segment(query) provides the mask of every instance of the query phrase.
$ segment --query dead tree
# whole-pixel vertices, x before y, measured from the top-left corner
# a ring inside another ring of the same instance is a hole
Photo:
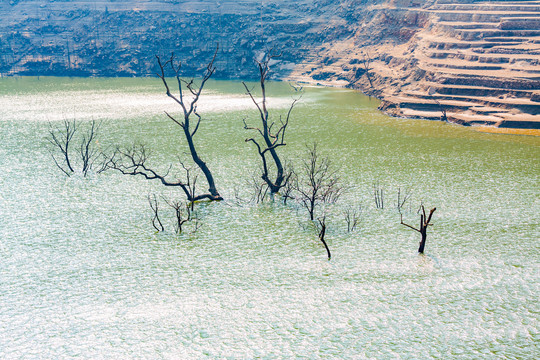
[[[448,121],[447,116],[447,111],[445,107],[436,99],[434,99],[434,100],[438,106],[440,111],[442,115],[441,114],[440,120],[446,122]]]
[[[91,122],[91,126],[87,133],[83,136],[80,147],[80,155],[83,163],[82,168],[83,175],[86,176],[88,172],[92,167],[95,159],[98,152],[96,148],[92,146],[101,125],[101,123],[96,125],[95,119]]]
[[[73,137],[77,129],[77,125],[74,119],[73,121],[64,120],[64,124],[63,128],[58,128],[54,129],[50,123],[49,136],[48,140],[54,147],[59,149],[63,159],[59,162],[56,158],[52,150],[50,152],[52,158],[58,168],[66,175],[70,177],[74,170],[71,162],[69,150]],[[61,165],[62,162],[65,165]]]
[[[371,59],[368,51],[365,55],[364,53],[364,62],[363,62],[365,73],[371,87],[372,88],[374,88],[371,78],[370,73],[370,67]]]
[[[399,213],[401,214],[401,212],[406,203],[412,195],[411,191],[406,189],[402,196],[401,188],[399,186],[398,189],[397,198],[396,208],[397,208]]]
[[[149,204],[152,210],[153,215],[152,220],[152,224],[154,228],[155,228],[157,232],[164,231],[164,227],[163,226],[159,216],[159,203],[158,203],[156,195],[150,196],[150,194],[149,193],[148,198]]]
[[[316,207],[323,203],[333,203],[337,201],[341,194],[343,189],[339,182],[339,177],[336,169],[334,169],[328,157],[320,157],[317,151],[317,146],[315,143],[312,147],[308,147],[308,158],[303,161],[301,170],[296,181],[295,191],[297,194],[297,199],[302,206],[308,211],[310,220],[314,220],[314,215]]]
[[[317,219],[319,223],[319,239],[323,244],[324,245],[327,252],[329,262],[331,259],[331,255],[330,250],[325,240],[326,228],[326,218],[325,216],[321,219]]]
[[[212,174],[206,163],[200,157],[195,146],[194,138],[199,128],[201,121],[201,117],[197,111],[197,103],[200,97],[204,87],[209,78],[213,75],[216,69],[214,63],[218,50],[217,48],[212,59],[208,64],[201,80],[200,85],[196,85],[193,77],[189,80],[185,80],[180,77],[181,63],[175,63],[174,54],[166,61],[163,63],[160,57],[156,56],[160,70],[158,74],[165,87],[167,96],[174,100],[182,109],[181,119],[178,119],[165,112],[169,118],[182,128],[193,160],[203,173],[208,183],[208,193],[201,196],[210,200],[223,200],[216,188],[214,179]],[[176,79],[179,94],[175,95],[170,90],[166,77],[166,67],[170,67]]]
[[[345,220],[347,224],[347,232],[351,232],[355,231],[356,228],[360,222],[360,218],[362,213],[362,208],[360,205],[357,209],[351,206],[347,208],[346,208],[343,213]]]
[[[261,61],[256,61],[259,70],[261,94],[261,100],[257,101],[251,89],[243,82],[244,88],[259,112],[261,123],[261,127],[253,127],[248,125],[244,118],[244,129],[248,130],[252,130],[258,133],[262,139],[256,139],[255,136],[244,141],[254,143],[262,162],[262,173],[261,177],[268,186],[271,194],[278,193],[282,187],[286,185],[288,178],[282,162],[277,152],[277,148],[286,145],[285,140],[285,136],[291,113],[295,105],[301,96],[294,99],[288,110],[287,114],[284,118],[280,115],[278,124],[274,121],[270,120],[267,106],[266,89],[265,82],[268,77],[269,71],[269,67],[271,60],[281,55],[273,52],[268,52]],[[293,88],[297,91],[301,91],[301,89]],[[270,160],[274,166],[269,165]],[[270,174],[275,172],[274,177]]]
[[[384,209],[384,188],[380,186],[378,182],[373,184],[373,188],[374,198],[377,210],[378,209]]]
[[[75,120],[71,121],[65,120],[62,127],[58,128],[54,128],[50,125],[48,142],[53,145],[53,149],[55,148],[59,150],[63,159],[59,161],[55,155],[53,150],[49,151],[56,165],[63,173],[69,177],[74,173],[76,167],[71,155],[70,147],[75,141],[74,135],[78,131],[79,126]],[[85,177],[92,168],[97,158],[101,156],[99,150],[95,147],[95,143],[101,123],[97,123],[93,120],[88,131],[84,134],[80,140],[79,155],[82,162],[81,171]],[[96,173],[103,172],[100,168]]]
[[[176,222],[175,227],[177,234],[182,234],[182,226],[186,223],[192,220],[192,209],[190,205],[178,200],[174,201],[170,201],[165,199],[166,203],[172,208],[174,209]]]
[[[434,212],[435,212],[436,208],[432,208],[430,211],[429,216],[426,217],[426,214],[424,206],[422,204],[421,209],[422,213],[420,215],[420,225],[419,229],[412,226],[404,223],[401,214],[401,224],[410,228],[420,233],[421,235],[421,240],[419,246],[418,253],[424,253],[425,244],[427,236],[427,227],[432,225],[430,222]]]

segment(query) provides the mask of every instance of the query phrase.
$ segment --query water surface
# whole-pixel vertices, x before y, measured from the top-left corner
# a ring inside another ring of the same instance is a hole
[[[536,358],[539,354],[539,296],[540,144],[539,138],[486,134],[438,122],[387,118],[376,110],[378,102],[345,89],[308,88],[293,114],[283,155],[298,167],[307,145],[317,140],[320,150],[337,164],[347,191],[339,204],[328,209],[328,241],[334,257],[330,263],[304,211],[294,204],[238,202],[234,193],[247,200],[251,191],[244,183],[259,166],[253,146],[246,143],[242,120],[256,125],[257,115],[239,82],[211,82],[198,108],[205,119],[196,138],[202,155],[214,172],[218,188],[227,200],[197,207],[202,225],[194,234],[191,225],[180,235],[174,234],[172,215],[163,204],[165,233],[155,233],[150,223],[151,214],[146,197],[150,193],[173,198],[182,196],[179,192],[145,180],[116,173],[64,176],[51,161],[47,139],[49,126],[60,126],[64,119],[77,119],[81,130],[93,120],[103,121],[98,145],[102,150],[144,142],[151,153],[151,164],[163,173],[180,158],[188,159],[180,130],[162,111],[177,112],[175,105],[165,96],[159,79],[93,79],[21,78],[0,80],[0,359],[118,358],[122,359],[279,358],[361,359],[366,358]],[[403,213],[406,222],[417,224],[417,206],[437,207],[424,256],[415,253],[420,235],[402,226],[395,205],[398,188],[414,193]],[[270,112],[276,116],[285,112],[293,94],[288,84],[270,84]],[[348,206],[363,207],[360,229],[348,234],[342,211]],[[372,192],[373,182],[384,188],[385,208],[376,210]]]

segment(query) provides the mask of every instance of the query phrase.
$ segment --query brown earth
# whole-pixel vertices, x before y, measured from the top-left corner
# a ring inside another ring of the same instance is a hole
[[[382,100],[381,109],[392,116],[441,120],[467,125],[478,125],[514,129],[540,129],[540,1],[453,1],[417,2],[410,0],[397,0],[377,7],[377,14],[367,23],[359,24],[357,31],[347,39],[323,44],[290,75],[289,79],[338,86],[350,86]]]

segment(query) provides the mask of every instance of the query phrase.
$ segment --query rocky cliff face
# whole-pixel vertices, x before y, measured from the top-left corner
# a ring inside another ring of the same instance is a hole
[[[333,85],[354,87],[383,100],[382,109],[395,116],[441,119],[462,124],[485,124],[504,127],[540,128],[540,1],[536,0],[281,0],[104,0],[100,1],[74,0],[11,0],[0,3],[0,75],[143,76],[155,74],[155,54],[166,56],[174,51],[182,61],[184,73],[192,75],[205,66],[219,43],[216,77],[249,79],[257,76],[252,60],[271,47],[284,54],[273,66],[273,75],[279,78]]]

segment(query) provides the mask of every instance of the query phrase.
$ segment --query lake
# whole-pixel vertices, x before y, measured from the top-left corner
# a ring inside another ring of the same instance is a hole
[[[55,165],[50,154],[49,129],[62,126],[62,121],[77,119],[76,144],[93,119],[102,123],[95,146],[103,151],[145,143],[152,166],[164,174],[173,163],[172,175],[177,173],[179,158],[189,160],[180,129],[163,112],[178,113],[178,107],[166,96],[159,79],[78,79],[77,78],[0,78],[0,358],[5,359],[245,359],[304,358],[308,359],[539,358],[540,230],[540,139],[536,137],[488,134],[445,123],[391,118],[377,111],[378,101],[346,89],[307,87],[292,115],[282,155],[298,169],[309,145],[316,142],[321,154],[332,159],[347,190],[337,203],[325,208],[328,226],[326,238],[333,255],[330,262],[306,211],[292,201],[284,204],[278,199],[257,204],[249,200],[254,190],[247,184],[260,167],[254,146],[244,140],[253,134],[243,129],[243,119],[255,127],[258,116],[240,82],[210,81],[198,107],[203,120],[195,139],[202,158],[207,162],[226,201],[196,204],[200,228],[190,222],[179,236],[174,230],[172,211],[162,199],[183,199],[179,189],[112,171],[67,177]],[[430,227],[424,256],[417,253],[419,234],[402,225],[396,205],[398,191],[413,194],[402,210],[404,221],[417,227],[419,206],[437,207]],[[295,91],[286,83],[269,83],[269,113],[276,119],[286,113]],[[165,231],[156,233],[151,223],[152,213],[146,197],[155,193],[160,202]],[[357,230],[348,233],[343,212],[348,208],[362,209]],[[373,187],[384,190],[384,209],[376,208]],[[75,144],[73,157],[76,169],[81,169]]]

